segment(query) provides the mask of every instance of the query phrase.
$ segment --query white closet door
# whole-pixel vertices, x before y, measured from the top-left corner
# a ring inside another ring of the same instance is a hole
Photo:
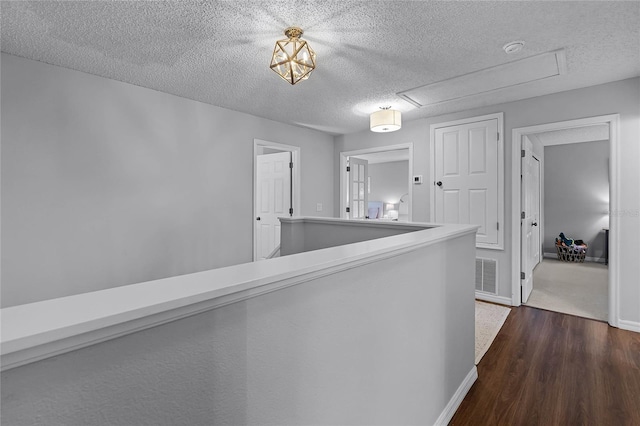
[[[257,160],[257,170],[258,180],[256,206],[256,228],[258,259],[264,259],[280,244],[281,226],[278,217],[289,216],[289,210],[291,206],[291,173],[290,169],[291,155],[290,151],[272,154],[258,155]]]
[[[480,226],[477,235],[477,243],[498,244],[498,207],[498,183],[498,121],[494,119],[484,121],[458,125],[436,129],[435,134],[435,215],[435,221],[442,223],[475,224]]]

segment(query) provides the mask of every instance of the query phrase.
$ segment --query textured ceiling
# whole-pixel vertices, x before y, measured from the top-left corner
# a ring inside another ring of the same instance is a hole
[[[4,52],[114,79],[270,119],[338,134],[368,129],[368,115],[382,106],[390,106],[403,111],[403,121],[640,76],[640,2],[508,1],[320,1],[151,1],[1,2],[1,43]],[[398,97],[396,93],[561,48],[565,48],[568,74],[418,109]],[[291,87],[268,67],[275,40],[284,38],[283,29],[294,24],[304,29],[304,37],[316,52],[318,65],[310,79]],[[525,48],[517,54],[505,55],[501,46],[515,40],[525,40]]]

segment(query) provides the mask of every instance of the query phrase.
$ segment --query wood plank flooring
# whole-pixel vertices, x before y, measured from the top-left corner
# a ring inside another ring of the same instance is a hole
[[[613,425],[640,425],[640,334],[610,327],[606,323],[528,307],[523,306],[513,309],[489,350],[478,365],[479,378],[470,390],[449,425]]]

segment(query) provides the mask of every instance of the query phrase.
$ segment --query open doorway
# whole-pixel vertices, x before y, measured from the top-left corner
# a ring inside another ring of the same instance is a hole
[[[255,261],[279,256],[280,240],[280,226],[279,217],[292,216],[300,212],[300,169],[299,165],[300,151],[298,147],[254,139],[254,232],[253,257]]]
[[[412,211],[411,204],[412,200],[413,168],[413,144],[398,145],[345,152],[340,153],[341,171],[340,177],[341,205],[341,217],[351,219],[360,219],[402,221],[412,221]]]
[[[513,246],[519,248],[520,256],[513,256],[514,271],[513,304],[517,306],[522,303],[532,306],[605,321],[617,327],[618,293],[616,252],[617,240],[615,217],[609,217],[609,213],[617,204],[617,135],[618,115],[612,115],[522,128],[513,130],[514,155],[512,164],[521,166],[513,168],[512,215],[514,223],[521,223],[521,233],[513,232]],[[539,178],[532,175],[537,161],[540,172]],[[540,188],[539,201],[535,201],[535,187]]]
[[[523,203],[526,214],[522,224],[523,236],[536,233],[539,238],[531,238],[529,242],[534,241],[534,250],[524,249],[522,262],[526,277],[523,286],[523,302],[529,306],[566,313],[607,322],[608,288],[606,241],[608,229],[609,193],[609,129],[607,124],[603,124],[564,130],[560,130],[527,135],[524,141],[525,145],[540,147],[532,155],[533,162],[538,163],[536,155],[545,161],[539,177],[531,178],[530,167],[523,156]],[[528,216],[535,216],[534,226],[529,226]],[[537,187],[542,187],[543,197],[537,198]],[[532,271],[527,268],[529,263],[537,265]],[[532,263],[527,257],[538,260]],[[527,200],[541,200],[536,203]],[[540,258],[540,251],[545,258]]]

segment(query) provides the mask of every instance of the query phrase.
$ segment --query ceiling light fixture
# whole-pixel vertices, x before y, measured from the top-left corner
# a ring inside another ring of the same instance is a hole
[[[503,46],[503,50],[508,54],[518,53],[522,49],[524,45],[524,41],[515,41],[513,42],[507,43],[507,44]]]
[[[297,27],[289,27],[284,32],[288,39],[277,41],[272,56],[270,68],[293,86],[299,81],[308,79],[310,75],[316,66],[316,54],[306,41],[300,39],[304,31]]]
[[[385,107],[380,107],[381,110],[375,112],[370,115],[370,130],[374,132],[392,132],[401,129],[401,112],[396,110],[392,110],[390,106]]]

